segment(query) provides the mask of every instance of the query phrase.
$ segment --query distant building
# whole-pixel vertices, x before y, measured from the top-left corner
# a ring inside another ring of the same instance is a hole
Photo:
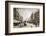
[[[14,11],[14,19],[19,20],[17,21],[22,21],[23,19],[24,18],[20,15],[19,14],[17,10],[15,8]]]
[[[30,18],[31,19],[27,22],[32,23],[35,25],[39,25],[39,19],[40,21],[39,16],[40,18],[39,14],[39,10],[36,12],[31,14]]]

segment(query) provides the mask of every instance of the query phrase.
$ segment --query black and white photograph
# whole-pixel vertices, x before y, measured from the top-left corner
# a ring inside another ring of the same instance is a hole
[[[33,33],[31,34],[36,33],[44,33],[45,29],[45,22],[44,24],[45,20],[45,6],[44,5],[46,4],[42,3],[30,2],[26,2],[14,1],[6,1],[5,4],[5,34],[8,35],[23,34],[29,34]]]
[[[39,27],[40,22],[39,24],[40,18],[39,9],[35,8],[13,8],[13,14],[14,12],[13,17],[14,17],[13,20],[13,24],[14,28],[18,28],[27,27],[33,28],[31,27]]]

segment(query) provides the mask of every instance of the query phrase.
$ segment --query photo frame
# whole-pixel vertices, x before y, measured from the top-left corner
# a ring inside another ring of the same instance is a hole
[[[10,35],[23,34],[27,34],[40,33],[44,33],[45,31],[45,3],[41,3],[39,2],[40,3],[34,2],[28,2],[16,1],[5,1],[5,33],[6,35]]]

